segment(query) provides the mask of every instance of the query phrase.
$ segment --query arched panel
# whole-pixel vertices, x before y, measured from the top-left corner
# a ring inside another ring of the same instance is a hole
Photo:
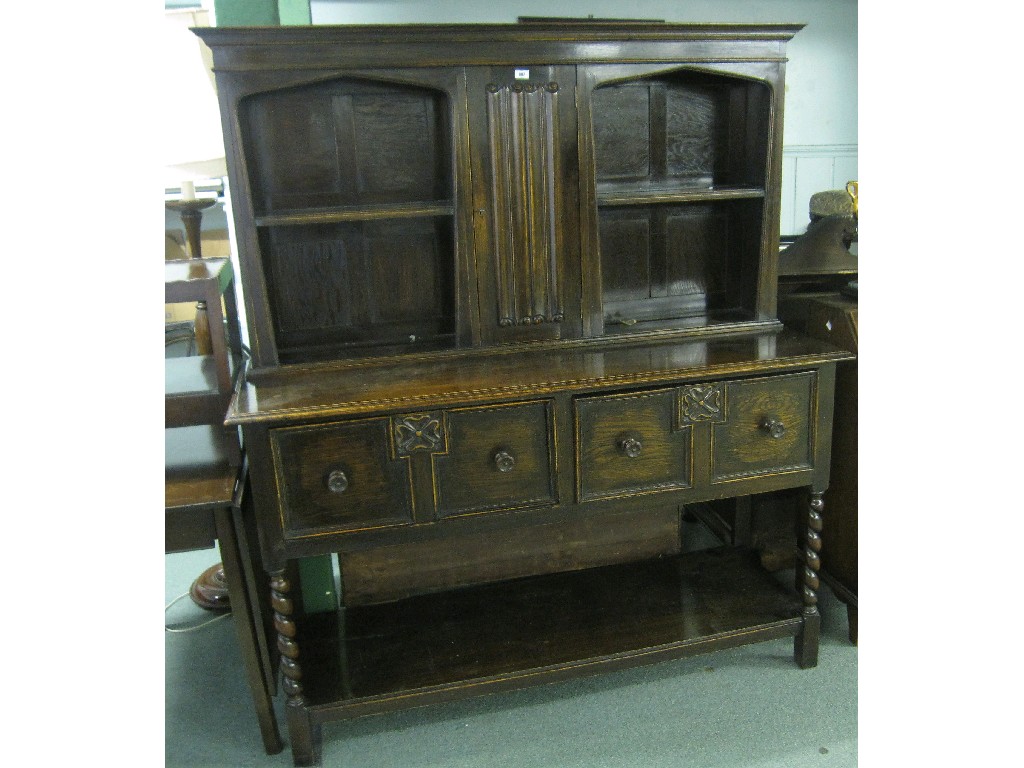
[[[424,202],[452,199],[452,168],[449,105],[446,93],[423,87],[353,78],[338,79],[257,94],[244,99],[241,111],[242,125],[255,194],[253,200],[257,215],[323,207]]]
[[[727,186],[764,186],[766,166],[767,130],[770,124],[771,88],[762,81],[685,68],[600,85],[592,92],[594,141],[597,180],[600,187],[618,184],[684,185],[696,188],[713,188]]]

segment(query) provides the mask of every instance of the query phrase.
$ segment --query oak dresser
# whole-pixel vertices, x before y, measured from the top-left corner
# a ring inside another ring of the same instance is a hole
[[[318,763],[323,722],[790,636],[801,667],[816,665],[819,621],[816,604],[824,493],[828,480],[835,365],[852,355],[784,329],[775,316],[785,50],[798,25],[692,25],[594,22],[558,24],[230,28],[196,30],[214,51],[252,360],[227,417],[242,428],[274,611],[294,762]],[[681,532],[685,504],[802,487],[808,494],[793,536],[802,558],[793,590],[760,570],[756,555],[737,546],[690,551]],[[299,586],[297,563],[326,555],[336,558],[341,598],[335,609],[315,608]]]

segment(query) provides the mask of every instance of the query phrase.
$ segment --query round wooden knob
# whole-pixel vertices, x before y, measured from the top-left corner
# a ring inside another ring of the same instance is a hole
[[[785,425],[776,417],[765,417],[760,424],[761,429],[765,430],[774,439],[780,439],[785,435],[786,431]]]
[[[504,450],[499,450],[494,457],[494,461],[497,469],[501,472],[508,472],[512,470],[515,464],[515,456],[508,451]]]
[[[638,438],[632,437],[621,440],[619,446],[621,451],[629,458],[636,458],[641,454],[642,448],[642,443]]]
[[[334,493],[342,493],[346,491],[349,486],[349,480],[346,474],[343,470],[338,469],[330,472],[326,481],[327,488]]]

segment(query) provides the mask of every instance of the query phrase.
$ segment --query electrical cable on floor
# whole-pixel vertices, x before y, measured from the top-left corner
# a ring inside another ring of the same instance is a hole
[[[196,625],[188,627],[178,628],[165,625],[165,631],[171,633],[186,633],[195,631],[206,627],[231,615],[229,611],[218,616],[216,616]],[[178,596],[165,606],[165,616],[169,609],[182,599],[189,596],[188,592]]]

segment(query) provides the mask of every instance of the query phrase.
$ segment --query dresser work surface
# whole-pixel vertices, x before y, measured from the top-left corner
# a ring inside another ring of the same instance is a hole
[[[263,469],[253,476],[282,652],[301,689],[288,701],[297,761],[316,761],[320,722],[527,685],[792,635],[799,665],[816,664],[818,619],[815,609],[823,493],[828,474],[834,364],[850,354],[785,332],[746,338],[664,343],[607,350],[518,352],[439,366],[416,360],[377,368],[369,364],[312,372],[242,388],[229,419],[243,426],[251,462]],[[798,571],[799,591],[784,590],[741,548],[684,553],[680,546],[680,510],[687,503],[805,486],[810,494],[799,544],[806,567]],[[303,612],[288,562],[325,553],[337,554],[342,578],[343,607],[333,612]]]
[[[852,354],[785,329],[776,314],[785,46],[799,25],[555,24],[383,26],[199,30],[214,54],[252,359],[226,419],[243,430],[262,552],[268,573],[293,759],[300,766],[320,762],[322,723],[792,636],[798,666],[816,665],[820,622],[817,598],[836,366]],[[744,547],[688,551],[680,531],[686,505],[799,487],[808,494],[792,525],[800,562],[792,589],[780,586]],[[338,602],[317,599],[313,564],[329,556],[336,566]]]

